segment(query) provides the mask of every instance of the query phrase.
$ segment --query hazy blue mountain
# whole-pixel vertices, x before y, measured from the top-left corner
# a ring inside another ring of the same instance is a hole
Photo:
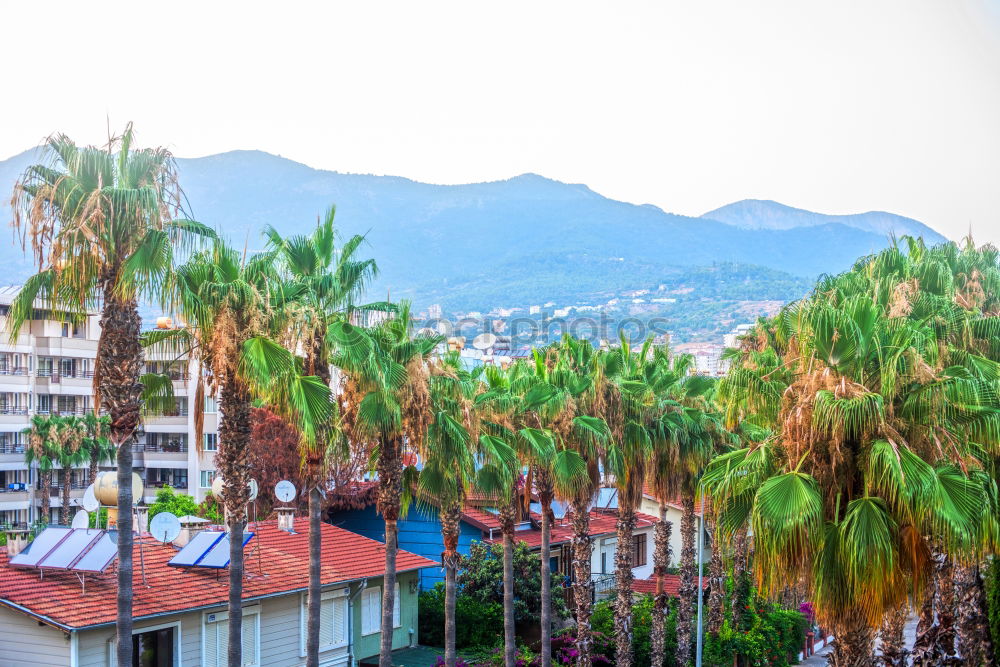
[[[260,230],[268,223],[286,234],[307,232],[327,206],[336,203],[338,224],[344,233],[366,233],[382,272],[371,296],[412,297],[419,306],[436,300],[480,307],[522,305],[520,299],[544,300],[552,290],[564,295],[599,293],[604,274],[616,285],[655,278],[658,271],[673,274],[679,269],[725,263],[760,266],[802,278],[845,269],[859,256],[886,246],[887,236],[877,224],[855,225],[854,216],[822,216],[804,211],[795,212],[821,222],[770,229],[747,228],[733,221],[740,216],[724,206],[719,218],[677,216],[650,205],[633,205],[603,197],[584,185],[563,183],[530,173],[502,181],[461,185],[430,185],[403,178],[324,171],[259,151],[235,151],[207,157],[177,160],[193,217],[221,229],[234,244],[260,248]],[[18,245],[2,244],[0,260],[7,264],[9,281],[22,280],[29,267]],[[0,193],[9,192],[14,181],[33,157],[25,153],[0,162]],[[0,197],[0,218],[10,219],[7,195]],[[914,220],[909,222],[937,241],[941,237]],[[753,281],[747,281],[747,299],[758,298]],[[505,282],[519,285],[516,291],[504,291]],[[503,303],[505,295],[518,303]]]
[[[766,200],[747,199],[729,204],[704,214],[702,218],[715,220],[746,229],[786,230],[804,227],[812,227],[831,224],[839,224],[884,236],[897,235],[923,236],[929,243],[943,242],[945,238],[926,225],[914,219],[880,211],[846,215],[828,215],[791,207],[774,201]]]

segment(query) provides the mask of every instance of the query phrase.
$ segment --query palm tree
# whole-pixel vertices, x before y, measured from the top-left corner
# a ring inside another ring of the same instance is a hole
[[[70,525],[69,507],[70,503],[72,482],[72,469],[84,463],[87,455],[83,448],[83,441],[86,433],[84,424],[78,417],[70,416],[51,417],[54,428],[55,455],[60,467],[60,483],[62,494],[60,512],[60,523],[64,525]]]
[[[50,518],[51,491],[52,481],[52,470],[57,459],[57,447],[53,439],[55,427],[50,416],[36,414],[31,417],[31,426],[22,431],[28,438],[28,446],[25,451],[25,461],[29,467],[33,462],[37,462],[39,471],[39,483],[41,494],[40,520],[44,523],[48,523]]]
[[[573,588],[575,608],[577,665],[591,665],[592,645],[591,621],[592,609],[590,506],[601,485],[601,463],[605,446],[611,436],[607,423],[602,417],[610,389],[597,353],[589,342],[564,337],[563,341],[549,350],[544,362],[550,366],[549,379],[552,385],[570,390],[574,398],[573,411],[565,416],[570,417],[572,426],[567,428],[567,447],[576,453],[581,460],[585,471],[582,483],[577,484],[568,498],[572,512]]]
[[[653,355],[652,338],[648,339],[638,351],[634,351],[623,334],[619,347],[603,356],[604,372],[610,380],[610,392],[619,407],[609,425],[613,436],[605,454],[607,472],[613,477],[618,499],[618,518],[616,524],[615,572],[616,596],[614,607],[614,621],[616,648],[616,664],[631,667],[633,660],[632,600],[633,536],[637,518],[637,511],[642,499],[653,447],[658,404],[655,393],[656,385],[660,380],[662,362]]]
[[[442,564],[445,570],[445,666],[453,667],[457,664],[455,609],[457,591],[458,543],[462,510],[468,494],[474,487],[479,494],[494,495],[510,486],[511,463],[516,460],[514,452],[503,440],[485,433],[477,437],[479,419],[472,402],[481,387],[476,374],[462,369],[457,354],[447,354],[431,365],[430,388],[434,417],[420,451],[424,464],[419,477],[420,499],[429,498],[437,508],[440,521],[443,544]]]
[[[331,323],[328,337],[335,348],[332,363],[347,374],[342,399],[342,419],[344,432],[353,442],[371,442],[375,447],[378,482],[377,509],[384,519],[386,552],[381,627],[380,667],[391,667],[394,594],[398,545],[398,521],[401,509],[404,446],[419,452],[433,418],[426,362],[440,341],[439,337],[412,336],[409,304],[404,302],[394,315],[367,329],[344,322]]]
[[[197,359],[205,372],[199,372],[195,397],[196,442],[201,443],[205,388],[220,395],[221,418],[216,463],[223,480],[223,500],[230,537],[228,664],[242,664],[242,644],[243,534],[249,501],[250,466],[249,462],[250,414],[253,399],[271,399],[273,387],[279,378],[287,394],[297,398],[293,408],[307,420],[324,419],[329,412],[329,387],[314,377],[302,377],[289,352],[267,338],[275,311],[285,306],[285,288],[275,274],[273,253],[258,253],[246,258],[217,238],[210,250],[198,252],[176,270],[171,286],[177,311],[189,327],[148,332],[143,339],[144,345],[164,347]]]
[[[142,351],[139,340],[141,321],[137,308],[140,295],[158,299],[172,264],[175,250],[185,251],[195,239],[213,234],[201,224],[180,217],[183,201],[172,156],[165,148],[132,150],[133,134],[130,124],[121,137],[112,138],[105,147],[79,147],[62,133],[46,139],[44,150],[48,163],[30,165],[15,184],[13,200],[13,226],[29,241],[40,272],[28,279],[12,305],[10,315],[11,335],[16,337],[22,325],[33,316],[37,301],[54,310],[67,310],[73,317],[100,303],[101,329],[95,366],[95,394],[111,419],[109,438],[117,450],[119,514],[126,522],[131,515],[132,444],[140,421]],[[132,530],[118,530],[117,664],[132,664]]]
[[[334,224],[335,208],[331,207],[311,235],[298,235],[285,238],[274,228],[268,227],[265,232],[271,250],[276,254],[293,300],[289,309],[294,333],[294,343],[305,349],[305,372],[318,377],[328,387],[331,381],[330,352],[327,335],[331,323],[349,321],[356,307],[355,302],[371,279],[377,275],[377,267],[373,259],[360,260],[355,257],[365,239],[357,234],[338,247]],[[323,488],[327,481],[331,457],[327,452],[330,443],[344,443],[329,423],[319,425],[318,437],[303,443],[312,443],[303,453],[308,490],[310,529],[310,574],[307,598],[307,665],[313,667],[318,664],[321,590],[320,572],[321,552],[320,516]]]
[[[754,533],[756,581],[763,594],[778,593],[790,577],[807,581],[819,619],[838,635],[833,659],[838,664],[866,664],[872,657],[872,630],[903,603],[908,591],[924,592],[924,609],[938,616],[938,635],[950,635],[950,558],[965,560],[991,541],[996,527],[996,484],[989,474],[989,451],[1000,442],[1000,400],[992,387],[1000,370],[1000,350],[997,345],[1000,276],[996,248],[949,244],[928,248],[919,240],[905,239],[886,250],[858,261],[853,270],[823,279],[810,297],[787,307],[778,317],[761,322],[745,340],[719,392],[730,426],[750,423],[773,432],[766,440],[720,456],[712,463],[713,499],[721,502],[720,523],[730,530],[750,523]],[[937,652],[946,657],[952,649],[945,646]]]
[[[566,388],[552,383],[544,354],[536,351],[533,363],[517,362],[506,373],[493,366],[485,369],[486,388],[475,398],[485,428],[514,445],[518,458],[529,472],[523,491],[537,493],[540,505],[541,527],[540,560],[541,578],[540,641],[540,658],[542,666],[551,664],[551,643],[552,621],[550,548],[553,513],[552,506],[556,497],[570,497],[581,487],[590,483],[584,460],[566,444],[579,430],[586,427],[585,421],[573,421],[573,394]],[[513,581],[508,587],[505,581],[505,592],[509,589],[511,599],[504,616],[513,619]],[[512,657],[514,648],[512,637],[507,652]],[[508,530],[511,540],[510,556],[512,561],[512,530]]]
[[[92,485],[96,480],[100,464],[114,459],[115,452],[108,437],[108,431],[110,423],[110,418],[106,416],[98,416],[90,411],[82,417],[85,430],[85,436],[82,444],[89,466],[89,481]]]

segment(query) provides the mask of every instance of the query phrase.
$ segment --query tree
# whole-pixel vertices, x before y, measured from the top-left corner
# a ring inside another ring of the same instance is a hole
[[[95,483],[101,462],[114,460],[115,451],[108,437],[108,431],[110,424],[110,418],[106,416],[99,416],[92,412],[89,412],[82,417],[86,435],[82,444],[89,467],[89,480],[91,484]]]
[[[441,338],[412,335],[409,305],[404,302],[395,314],[367,329],[343,321],[330,325],[330,339],[336,351],[332,363],[347,374],[341,401],[343,406],[342,421],[345,435],[353,442],[372,443],[375,449],[378,484],[377,509],[384,519],[386,548],[381,627],[380,667],[391,667],[394,594],[398,545],[398,521],[401,510],[404,443],[415,451],[419,450],[433,418],[425,364]]]
[[[786,307],[777,317],[763,321],[745,338],[719,391],[729,425],[752,424],[773,434],[765,440],[717,457],[711,467],[719,480],[712,497],[721,501],[720,522],[731,529],[750,523],[754,533],[756,579],[763,593],[774,594],[792,577],[806,581],[820,621],[838,635],[833,661],[859,666],[872,661],[872,630],[903,603],[908,591],[924,592],[922,616],[929,620],[937,614],[938,656],[952,655],[950,558],[965,560],[987,546],[996,527],[997,497],[988,452],[1000,442],[1000,404],[994,387],[1000,369],[998,345],[1000,290],[996,248],[949,244],[928,248],[920,240],[905,238],[884,251],[859,260],[851,271],[822,279],[809,297]]]
[[[36,414],[31,417],[31,426],[23,430],[24,434],[28,436],[28,446],[25,452],[25,460],[27,465],[37,462],[39,471],[39,483],[41,494],[40,520],[44,523],[48,523],[50,519],[50,511],[52,476],[52,470],[58,457],[57,453],[58,447],[53,439],[55,427],[49,416]]]
[[[194,516],[198,515],[198,504],[192,496],[181,493],[176,493],[172,487],[165,486],[157,492],[154,502],[149,508],[149,515],[151,518],[162,512],[168,512],[180,517],[190,515]]]
[[[285,238],[271,226],[264,231],[270,248],[278,258],[293,299],[289,312],[294,343],[305,349],[304,369],[306,373],[316,376],[328,387],[331,381],[330,348],[327,334],[332,323],[349,321],[356,307],[355,300],[360,296],[368,282],[377,275],[377,267],[373,259],[358,260],[355,255],[364,241],[364,236],[354,235],[339,247],[334,225],[335,207],[330,207],[311,235],[298,235]],[[307,600],[307,666],[318,666],[321,591],[320,570],[321,554],[320,515],[322,496],[332,478],[335,489],[354,480],[355,464],[360,458],[351,449],[351,444],[328,421],[317,425],[317,437],[303,439],[304,474],[308,493],[310,529],[310,573]]]
[[[126,522],[132,513],[132,444],[140,421],[142,352],[139,340],[141,321],[137,308],[140,295],[159,301],[176,252],[185,252],[197,239],[213,235],[211,230],[194,221],[177,217],[183,213],[183,201],[172,156],[164,148],[132,150],[133,134],[131,124],[120,137],[111,138],[105,147],[79,147],[63,134],[51,135],[43,145],[47,163],[30,165],[15,184],[13,200],[13,224],[24,240],[29,239],[39,272],[27,280],[12,305],[9,320],[12,337],[35,314],[36,302],[75,319],[99,303],[101,332],[95,364],[95,400],[110,416],[109,439],[117,451],[119,515]],[[117,663],[123,665],[132,664],[132,530],[118,530]]]
[[[301,469],[301,456],[299,450],[301,434],[296,428],[269,408],[253,407],[251,411],[251,428],[248,458],[248,463],[259,485],[257,504],[266,508],[273,507],[275,501],[273,490],[276,483],[282,480],[290,480],[299,491],[306,488]]]
[[[50,420],[54,427],[53,439],[56,445],[55,454],[60,467],[60,482],[62,494],[60,512],[60,523],[64,525],[70,525],[69,507],[70,503],[72,482],[72,469],[80,465],[86,461],[86,453],[83,449],[83,442],[86,433],[83,421],[74,416],[52,416]]]
[[[429,380],[433,417],[420,452],[424,464],[419,476],[419,498],[437,507],[440,521],[443,545],[442,563],[445,570],[444,631],[445,666],[453,667],[457,664],[456,643],[456,619],[458,547],[462,509],[469,492],[474,488],[480,494],[493,495],[509,487],[511,463],[516,460],[513,450],[501,439],[485,434],[478,437],[479,420],[474,410],[473,399],[480,387],[477,375],[463,370],[457,354],[450,353],[431,363]]]

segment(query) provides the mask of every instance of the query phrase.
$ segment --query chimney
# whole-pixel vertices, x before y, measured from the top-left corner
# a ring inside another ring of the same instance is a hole
[[[15,531],[9,531],[6,533],[7,539],[7,553],[8,559],[20,553],[28,544],[28,531],[17,530]]]
[[[292,534],[295,534],[294,527],[294,522],[296,509],[292,507],[280,507],[276,509],[278,516],[278,528]]]
[[[133,526],[133,531],[140,535],[148,532],[149,519],[148,512],[148,507],[143,505],[137,505],[134,507]]]

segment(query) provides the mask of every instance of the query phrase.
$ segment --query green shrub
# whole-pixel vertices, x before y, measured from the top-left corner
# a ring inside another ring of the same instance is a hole
[[[490,648],[496,646],[503,638],[503,605],[496,602],[483,602],[467,595],[459,594],[456,598],[456,647],[460,649],[474,647]],[[419,634],[419,644],[439,647],[444,646],[444,602],[445,596],[444,583],[438,582],[433,589],[420,593],[418,600]]]

